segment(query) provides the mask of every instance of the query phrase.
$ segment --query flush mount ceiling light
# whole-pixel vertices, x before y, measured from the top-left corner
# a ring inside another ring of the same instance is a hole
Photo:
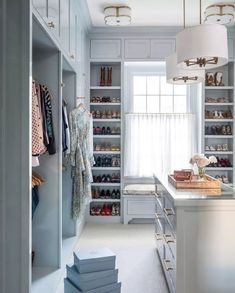
[[[115,26],[122,26],[129,25],[131,22],[131,8],[127,6],[109,6],[104,8],[104,12],[105,16],[104,18],[105,22],[106,25]]]
[[[176,84],[192,84],[196,83],[203,82],[205,78],[205,71],[203,70],[187,70],[177,67],[177,53],[173,53],[173,54],[167,57],[166,60],[166,77],[167,83]],[[185,0],[183,0],[183,15],[184,13],[183,20],[183,24],[185,30]]]
[[[201,0],[200,1],[200,25],[185,29],[176,36],[177,62],[179,67],[185,69],[209,69],[218,67],[228,63],[227,31],[226,27],[218,24],[201,24]]]
[[[233,20],[234,16],[234,5],[230,4],[214,4],[216,5],[211,5],[207,7],[204,14],[205,14],[205,23],[216,24],[214,23],[221,24],[227,24],[231,22]]]

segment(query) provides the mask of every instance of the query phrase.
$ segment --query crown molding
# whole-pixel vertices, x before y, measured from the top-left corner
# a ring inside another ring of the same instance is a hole
[[[171,27],[149,27],[143,27],[145,26],[137,27],[111,27],[107,26],[97,27],[91,26],[89,31],[88,32],[90,38],[100,37],[104,36],[108,38],[121,37],[175,37],[183,28],[179,26]],[[228,37],[233,38],[235,38],[235,26],[232,26],[227,28],[228,32]]]
[[[118,37],[116,36],[123,37],[128,37],[132,36],[135,37],[146,36],[167,37],[175,37],[176,34],[182,30],[182,27],[149,27],[143,27],[145,26],[137,27],[111,27],[105,26],[107,27],[92,27],[90,31],[89,32],[89,36],[92,37],[99,35],[101,36],[104,35],[107,37]]]

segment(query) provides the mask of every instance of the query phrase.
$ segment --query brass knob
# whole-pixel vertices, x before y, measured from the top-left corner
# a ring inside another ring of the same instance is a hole
[[[55,25],[53,21],[52,21],[48,23],[48,27],[53,28],[55,28]]]

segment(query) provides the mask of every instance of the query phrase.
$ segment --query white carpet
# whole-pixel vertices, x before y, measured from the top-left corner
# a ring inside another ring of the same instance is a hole
[[[156,253],[156,246],[154,236],[154,224],[132,224],[128,225],[114,224],[97,224],[89,223],[86,226],[77,245],[77,249],[81,248],[92,249],[104,247],[108,247],[116,254],[117,258],[116,265],[119,270],[119,280],[122,284],[122,293],[168,293],[168,291],[157,254]],[[61,283],[58,293],[63,293],[63,287]]]

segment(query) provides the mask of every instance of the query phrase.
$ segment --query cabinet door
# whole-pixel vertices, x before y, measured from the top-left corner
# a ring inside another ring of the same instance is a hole
[[[91,59],[117,59],[121,58],[121,41],[119,40],[91,40],[90,47],[90,53]]]
[[[74,6],[71,0],[70,3],[70,13],[69,36],[69,54],[72,60],[75,61],[76,57],[76,26],[77,18],[75,12]]]
[[[32,3],[34,7],[45,21],[46,21],[47,17],[47,0],[33,0]]]
[[[150,57],[150,41],[148,40],[125,40],[125,58],[128,59],[146,59]]]
[[[165,58],[175,52],[175,41],[173,40],[151,40],[151,58],[155,59],[164,60]]]
[[[234,40],[232,39],[228,39],[228,55],[229,59],[234,59]]]
[[[60,33],[60,31],[59,26],[60,28],[59,17],[60,13],[59,8],[60,10],[60,5],[59,0],[48,0],[47,18],[47,22],[48,28],[49,26],[58,37]]]
[[[62,2],[61,0],[60,13],[60,37],[62,46],[64,50],[68,53],[69,51],[69,0],[63,0]]]

